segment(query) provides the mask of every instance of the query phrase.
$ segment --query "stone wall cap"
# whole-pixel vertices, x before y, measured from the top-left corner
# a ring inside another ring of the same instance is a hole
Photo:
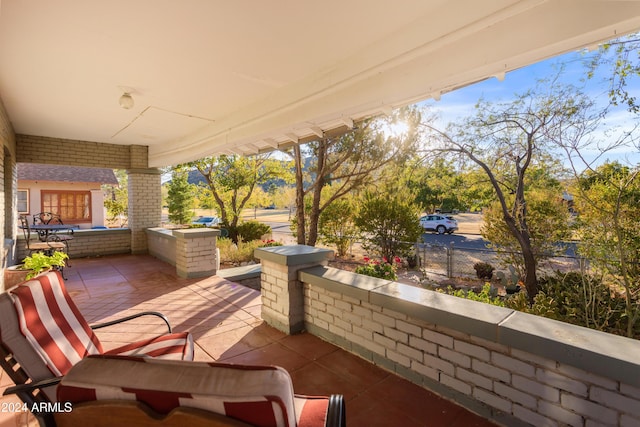
[[[526,313],[516,312],[500,324],[499,343],[510,346],[594,373],[639,387],[640,383],[638,352],[640,348],[640,342],[637,340]]]
[[[220,236],[221,232],[219,229],[203,228],[195,228],[191,229],[180,229],[172,230],[172,234],[177,237],[188,238],[208,238],[216,236]]]
[[[258,248],[254,251],[254,256],[259,259],[276,263],[282,265],[299,265],[325,261],[333,258],[333,251],[328,249],[314,247],[303,245],[288,245],[281,246]]]

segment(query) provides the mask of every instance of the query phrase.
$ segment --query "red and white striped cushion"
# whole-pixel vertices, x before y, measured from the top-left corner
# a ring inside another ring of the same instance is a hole
[[[309,396],[295,395],[295,406],[297,427],[308,427],[325,426],[327,413],[329,405],[329,397],[321,396]]]
[[[73,365],[89,355],[102,353],[103,349],[97,337],[80,313],[78,309],[66,291],[61,274],[57,271],[53,271],[26,282],[10,291],[18,316],[21,331],[29,342],[41,356],[52,373],[58,376],[66,374]]]
[[[295,403],[291,379],[288,373],[282,368],[270,366],[246,366],[199,362],[191,362],[111,356],[90,356],[73,367],[58,386],[57,393],[58,401],[76,403],[95,400],[117,399],[142,401],[156,411],[165,414],[179,406],[199,408],[234,418],[256,426],[273,427],[295,427],[300,417],[300,426],[312,427],[318,424],[303,424],[303,420],[321,419],[324,426],[324,417],[318,415],[321,400],[310,402],[309,407],[301,399]],[[301,417],[296,415],[296,405],[301,409]],[[328,401],[323,405],[325,414]]]
[[[61,274],[57,271],[50,271],[8,291],[16,309],[21,332],[39,355],[52,373],[57,376],[65,375],[73,366],[87,356],[105,353],[101,343],[68,294]],[[165,335],[133,343],[108,351],[107,354],[129,355],[178,360],[193,360],[194,347],[192,336],[186,332]]]
[[[194,347],[192,335],[186,332],[181,333],[174,333],[132,343],[104,352],[107,355],[135,356],[174,360],[193,360],[194,354]]]

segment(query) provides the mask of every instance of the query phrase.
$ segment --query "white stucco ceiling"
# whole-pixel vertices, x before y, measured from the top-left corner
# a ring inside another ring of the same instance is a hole
[[[164,166],[223,152],[249,153],[317,135],[360,119],[417,101],[572,50],[592,45],[640,29],[640,1],[631,0],[233,0],[27,0],[0,0],[0,95],[16,133],[120,144],[149,145],[151,166]],[[122,109],[117,101],[124,91],[130,91],[135,103],[131,110]]]

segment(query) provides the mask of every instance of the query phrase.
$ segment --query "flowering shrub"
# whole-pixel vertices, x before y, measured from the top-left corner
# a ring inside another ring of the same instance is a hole
[[[272,239],[268,239],[270,240],[262,240],[260,244],[259,243],[259,247],[268,247],[280,246],[284,245],[280,242],[276,241]]]
[[[399,257],[395,257],[391,263],[384,257],[382,261],[374,260],[364,257],[364,261],[368,263],[364,266],[360,266],[355,269],[356,273],[378,278],[395,281],[397,278],[396,272],[397,266],[401,264],[401,261]]]

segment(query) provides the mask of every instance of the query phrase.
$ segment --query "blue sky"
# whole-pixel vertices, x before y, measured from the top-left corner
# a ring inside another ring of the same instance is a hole
[[[479,99],[483,98],[487,101],[496,102],[508,102],[535,85],[538,80],[555,75],[560,67],[564,65],[563,80],[580,86],[584,84],[585,92],[600,104],[605,105],[608,101],[607,93],[608,89],[607,75],[604,69],[598,70],[592,79],[585,80],[587,69],[584,64],[595,53],[583,52],[572,52],[553,58],[507,73],[503,81],[493,78],[442,95],[440,101],[430,100],[420,103],[431,107],[432,111],[438,112],[440,119],[437,127],[444,128],[448,122],[474,114],[474,106]],[[608,126],[619,131],[631,129],[638,118],[627,112],[625,108],[617,108],[612,111],[607,120]],[[629,148],[606,154],[606,159],[636,164],[640,162],[640,155],[636,148]],[[640,94],[640,82],[631,79],[632,85],[627,88],[630,92]],[[604,138],[605,129],[602,129],[602,134],[597,137]]]

